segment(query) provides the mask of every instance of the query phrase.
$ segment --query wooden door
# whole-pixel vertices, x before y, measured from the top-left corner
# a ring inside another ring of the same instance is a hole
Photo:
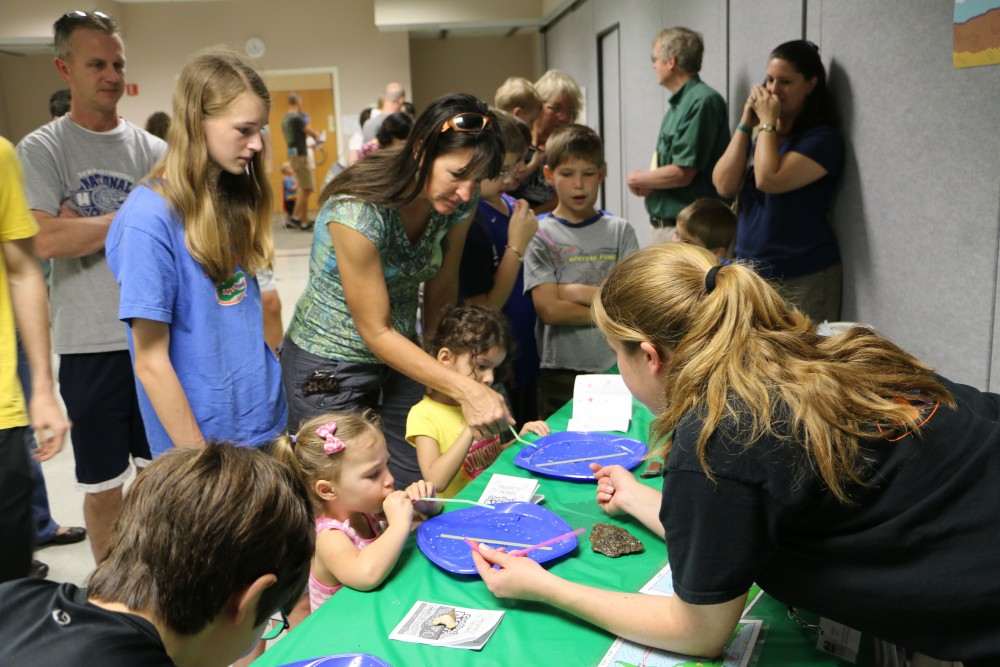
[[[301,96],[301,110],[309,116],[309,126],[320,133],[326,132],[326,140],[313,149],[315,164],[314,176],[316,189],[310,198],[308,208],[314,218],[318,207],[318,196],[327,172],[336,161],[339,154],[339,135],[336,120],[333,71],[320,73],[294,74],[273,73],[263,75],[271,96],[269,123],[271,142],[271,154],[269,164],[269,179],[274,195],[274,212],[282,211],[282,183],[281,164],[288,160],[288,150],[281,128],[281,120],[288,111],[288,97],[293,92]]]

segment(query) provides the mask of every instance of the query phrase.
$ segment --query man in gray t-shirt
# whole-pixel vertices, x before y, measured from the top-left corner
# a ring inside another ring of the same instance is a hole
[[[60,390],[73,426],[71,432],[78,484],[85,492],[84,513],[95,559],[100,561],[107,549],[111,527],[120,510],[123,484],[130,471],[130,457],[140,468],[151,458],[137,403],[125,328],[118,318],[118,288],[104,258],[104,241],[115,211],[165,151],[164,142],[118,116],[117,103],[124,90],[125,56],[117,22],[105,13],[74,10],[55,22],[56,69],[72,90],[71,112],[27,135],[16,148],[24,169],[28,203],[41,229],[35,241],[38,255],[52,259],[51,298],[54,351],[60,355]]]

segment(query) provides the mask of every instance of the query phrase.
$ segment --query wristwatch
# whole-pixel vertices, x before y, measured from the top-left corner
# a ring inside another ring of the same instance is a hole
[[[776,132],[776,125],[768,123],[770,124],[762,124],[759,128],[759,132]]]

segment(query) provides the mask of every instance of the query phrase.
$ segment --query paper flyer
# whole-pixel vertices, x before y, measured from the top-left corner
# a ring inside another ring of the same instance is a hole
[[[641,593],[665,596],[672,596],[674,593],[670,565],[668,564],[651,578],[640,590]],[[754,605],[763,595],[763,591],[758,585],[754,584],[750,588],[745,606],[741,617],[745,617],[750,610]]]
[[[510,502],[534,502],[533,497],[539,486],[539,482],[532,478],[514,476],[494,473],[491,477],[478,501],[479,503],[494,504]]]
[[[683,655],[644,646],[619,638],[614,642],[597,667],[691,667],[696,665],[700,667],[747,667],[753,654],[753,650],[762,628],[763,620],[741,620],[737,625],[730,640],[720,657],[714,660]]]
[[[628,430],[632,412],[632,397],[620,375],[580,375],[575,378],[573,400],[573,413],[568,425],[568,431],[619,431],[624,432]]]
[[[504,614],[504,611],[472,609],[422,601],[418,601],[389,635],[390,639],[445,647],[478,650],[484,646],[499,624]],[[453,615],[454,627],[450,628],[439,620]]]

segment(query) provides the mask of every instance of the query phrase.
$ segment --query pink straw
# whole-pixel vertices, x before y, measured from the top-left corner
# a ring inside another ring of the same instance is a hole
[[[578,529],[550,539],[524,549],[520,549],[509,552],[509,556],[521,557],[525,555],[529,552],[542,547],[548,546],[585,532],[585,528],[578,528]]]

